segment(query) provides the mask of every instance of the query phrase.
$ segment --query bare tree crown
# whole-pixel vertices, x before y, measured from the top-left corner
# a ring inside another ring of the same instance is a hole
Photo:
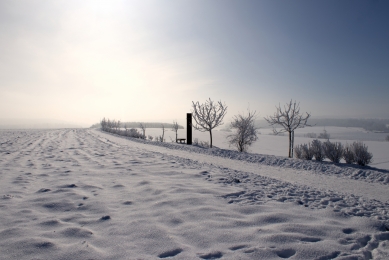
[[[177,132],[179,128],[179,126],[177,122],[178,121],[173,121],[172,127],[172,131],[173,131]]]
[[[300,114],[300,110],[299,103],[293,102],[292,100],[284,106],[283,110],[280,105],[276,107],[276,111],[273,116],[269,116],[264,118],[273,128],[273,132],[276,134],[283,132],[288,132],[289,136],[289,158],[293,158],[294,136],[294,130],[298,128],[303,128],[310,125],[307,124],[307,121],[310,116],[309,112],[304,115]],[[276,124],[282,127],[280,131],[275,128]]]
[[[143,137],[145,140],[146,136],[145,134],[146,130],[146,124],[144,123],[140,123],[139,125],[141,129],[143,134]]]
[[[196,103],[192,101],[193,107],[193,117],[196,123],[194,127],[195,129],[203,132],[210,131],[215,128],[223,124],[223,119],[226,114],[227,106],[220,101],[216,103],[209,98],[205,103],[201,104],[197,101]]]
[[[284,106],[283,110],[280,105],[276,109],[274,116],[270,116],[263,118],[272,126],[278,125],[283,127],[281,130],[277,130],[274,126],[273,131],[277,134],[283,132],[292,132],[298,128],[303,128],[306,126],[308,126],[307,121],[311,115],[307,112],[305,116],[300,114],[300,110],[299,103],[293,102],[292,100]]]

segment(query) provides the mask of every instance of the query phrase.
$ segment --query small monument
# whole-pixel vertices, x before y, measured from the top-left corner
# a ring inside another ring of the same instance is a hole
[[[187,144],[190,145],[192,144],[192,113],[187,113]]]

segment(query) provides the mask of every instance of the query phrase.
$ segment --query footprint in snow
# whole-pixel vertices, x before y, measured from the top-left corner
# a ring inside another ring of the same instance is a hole
[[[303,242],[311,242],[313,243],[321,241],[321,240],[320,238],[310,237],[305,237],[300,240]]]
[[[47,188],[43,188],[37,191],[40,193],[44,193],[47,192],[52,190]]]
[[[177,248],[177,249],[170,250],[162,253],[157,256],[160,258],[164,258],[173,257],[177,255],[183,251],[181,248]]]
[[[233,246],[229,248],[230,250],[234,251],[242,249],[248,247],[245,245],[236,245],[238,246]]]
[[[292,249],[282,249],[284,250],[277,251],[276,254],[281,258],[289,258],[293,256],[294,254],[295,256],[296,251]]]
[[[342,230],[344,232],[342,233],[349,234],[353,233],[356,231],[354,229],[350,228],[346,228]]]
[[[60,186],[60,188],[74,188],[79,187],[75,184],[70,184],[66,185]]]
[[[218,252],[213,252],[206,254],[199,254],[199,257],[202,259],[217,259],[222,257],[224,255],[221,252],[217,251]]]
[[[104,216],[99,219],[103,221],[109,220],[112,218],[108,215]]]

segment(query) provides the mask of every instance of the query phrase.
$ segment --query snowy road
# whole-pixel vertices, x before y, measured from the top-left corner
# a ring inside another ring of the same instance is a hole
[[[335,176],[313,174],[310,171],[298,170],[288,168],[268,166],[257,163],[250,163],[243,161],[233,160],[196,153],[179,150],[174,150],[156,146],[148,145],[136,142],[132,142],[128,140],[98,131],[99,130],[93,130],[91,131],[94,135],[103,137],[119,145],[125,145],[131,142],[131,146],[133,146],[150,151],[176,156],[182,158],[187,158],[202,163],[211,164],[223,168],[227,168],[239,171],[252,173],[299,185],[304,185],[321,190],[329,190],[346,194],[352,194],[369,199],[375,199],[384,202],[388,202],[389,198],[389,186],[378,183],[371,183]]]

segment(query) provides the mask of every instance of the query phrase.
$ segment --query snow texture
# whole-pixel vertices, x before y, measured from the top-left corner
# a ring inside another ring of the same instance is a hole
[[[309,170],[315,173],[323,175],[324,174],[342,176],[357,180],[362,180],[368,182],[377,182],[383,184],[389,184],[389,170],[370,167],[361,167],[357,165],[341,163],[337,164],[329,162],[322,162],[289,158],[278,156],[267,155],[251,153],[242,153],[237,151],[225,149],[221,149],[214,147],[210,149],[197,146],[190,146],[183,144],[160,142],[156,142],[134,138],[128,138],[135,142],[154,145],[172,149],[192,152],[221,157],[230,159],[271,166],[276,166],[301,170]]]
[[[375,177],[352,176],[343,172],[362,171],[372,176],[380,174],[387,176],[385,171],[287,159],[274,156],[243,154],[215,148],[211,149],[166,143],[149,142],[120,137],[93,130],[79,129],[54,130],[1,131],[0,140],[0,259],[323,259],[389,259],[389,226],[387,181],[380,181]]]

